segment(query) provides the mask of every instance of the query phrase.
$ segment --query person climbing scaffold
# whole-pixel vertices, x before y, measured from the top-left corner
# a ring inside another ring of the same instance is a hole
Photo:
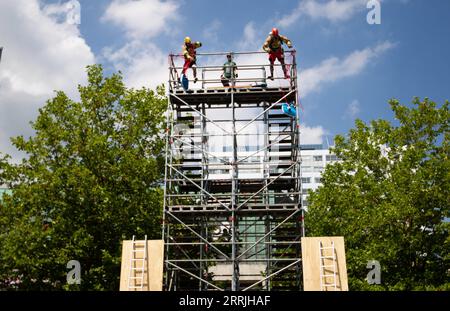
[[[290,40],[286,37],[279,34],[278,28],[273,28],[266,40],[263,46],[263,50],[269,53],[270,69],[270,74],[269,79],[274,80],[274,63],[277,58],[281,64],[285,79],[290,78],[285,64],[284,57],[283,43],[287,45],[290,48],[292,48],[292,44]]]
[[[196,49],[202,46],[202,43],[198,41],[193,43],[190,37],[185,37],[183,46],[182,47],[182,53],[184,57],[185,61],[184,63],[182,72],[183,80],[186,79],[187,81],[186,72],[188,68],[192,68],[194,77],[194,84],[198,81],[197,77],[196,64]]]

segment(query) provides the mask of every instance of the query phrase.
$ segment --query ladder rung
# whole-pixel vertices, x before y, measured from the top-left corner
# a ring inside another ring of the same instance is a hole
[[[321,259],[333,259],[336,257],[332,256],[322,256]]]
[[[133,267],[130,269],[135,270],[146,270],[142,267]]]
[[[337,285],[335,284],[322,284],[323,287],[337,287]]]
[[[335,265],[321,265],[320,267],[322,268],[331,267],[335,267]]]
[[[143,258],[133,258],[130,260],[135,261],[144,261],[147,259]]]
[[[326,249],[335,249],[335,247],[333,246],[329,246],[331,247],[320,247],[320,249],[323,249],[321,250]]]
[[[128,289],[135,288],[141,288],[142,290],[143,286],[131,286],[127,288],[130,288]]]
[[[335,275],[333,274],[329,274],[327,275],[323,275],[321,276],[325,278],[328,277],[335,277]]]
[[[140,250],[142,249],[136,249],[132,251],[135,252],[145,252],[145,249]]]

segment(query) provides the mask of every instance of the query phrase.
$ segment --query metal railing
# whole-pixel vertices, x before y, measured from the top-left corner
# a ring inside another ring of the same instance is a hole
[[[212,61],[207,57],[218,56],[225,56],[228,54],[238,57],[235,61],[238,72],[245,71],[249,73],[245,77],[233,78],[234,86],[238,87],[240,83],[254,83],[254,86],[260,86],[264,87],[268,85],[267,72],[271,65],[267,59],[263,60],[259,63],[247,64],[245,59],[238,58],[243,57],[249,55],[267,54],[266,52],[256,51],[251,51],[247,52],[228,52],[206,53],[196,53],[196,63],[195,67],[197,71],[197,78],[200,70],[201,79],[198,80],[202,89],[208,87],[220,86],[222,81],[220,72],[223,72],[223,63],[218,64],[219,60],[214,58]],[[169,54],[169,91],[171,92],[182,88],[181,81],[181,73],[183,68],[184,58],[183,54]],[[296,62],[295,58],[296,52],[295,50],[284,51],[285,59],[285,65],[289,74],[289,79],[284,78],[284,74],[280,76],[277,69],[283,67],[279,62],[273,63],[274,72],[273,81],[281,81],[278,83],[288,80],[288,87],[295,87],[297,78],[295,70],[289,70],[296,67]],[[205,78],[208,72],[210,73],[217,72],[217,77]],[[198,66],[205,57],[207,65]],[[194,79],[188,79],[190,85],[193,80]],[[241,85],[245,87],[249,87],[249,85]],[[193,69],[189,68],[188,71]]]

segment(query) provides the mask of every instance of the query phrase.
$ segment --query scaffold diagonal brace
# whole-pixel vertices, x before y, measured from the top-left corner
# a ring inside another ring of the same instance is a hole
[[[295,161],[294,163],[287,168],[275,178],[268,183],[255,193],[242,203],[235,209],[238,210],[248,202],[254,197],[264,190],[274,182],[280,178],[285,173],[293,167],[299,162]]]
[[[214,121],[212,120],[202,113],[187,103],[182,99],[179,97],[173,94],[170,95],[174,97],[177,99],[181,102],[186,106],[190,108],[194,111],[196,112],[205,118],[205,119],[213,124],[222,130],[229,135],[232,135],[232,133],[222,127]]]
[[[243,289],[242,291],[246,291],[259,284],[270,278],[283,271],[289,268],[294,265],[299,263],[302,260],[300,259],[299,259],[294,262],[286,266],[281,269],[278,270],[255,283]]]
[[[222,162],[226,164],[230,163],[229,162],[224,160],[221,158],[207,151],[206,151],[199,147],[194,144],[195,145],[189,145],[195,149],[199,150],[205,153],[205,154],[217,159]],[[183,143],[187,143],[185,141],[173,135],[174,136],[169,136],[172,138]]]
[[[291,93],[295,92],[295,89],[293,89],[274,103],[272,104],[262,112],[255,117],[236,132],[236,134],[238,134],[244,129],[256,120],[273,107],[279,103],[284,99],[290,95]]]
[[[243,252],[235,259],[238,259],[248,252],[251,249],[264,239],[279,227],[296,214],[299,210],[297,210],[292,213],[276,226],[269,231],[263,236],[251,245]]]
[[[224,207],[229,211],[231,211],[231,209],[225,204],[218,199],[210,193],[201,187],[188,177],[178,170],[172,165],[168,164],[169,167],[186,179],[203,192],[209,196]]]
[[[214,288],[221,291],[223,291],[225,290],[203,279],[188,271],[169,261],[165,261],[169,264],[180,270],[197,279]]]
[[[207,240],[194,230],[188,226],[181,220],[174,215],[168,211],[165,212],[177,221],[184,226],[190,231],[193,233],[203,241],[208,244],[211,248],[215,250],[220,254],[225,257],[225,258],[230,259],[230,257],[224,253]]]

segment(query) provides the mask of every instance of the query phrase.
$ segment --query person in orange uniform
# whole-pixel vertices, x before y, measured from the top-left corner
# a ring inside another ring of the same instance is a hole
[[[285,78],[289,78],[284,59],[284,51],[282,45],[285,44],[290,48],[292,48],[292,44],[290,40],[286,37],[279,34],[278,28],[273,28],[271,32],[267,38],[263,46],[263,50],[269,53],[270,69],[270,74],[269,79],[273,80],[273,66],[276,59],[281,63]]]
[[[197,77],[196,66],[196,49],[202,46],[202,43],[198,41],[193,43],[190,38],[191,37],[185,37],[183,46],[182,47],[182,53],[184,57],[185,61],[183,67],[182,74],[185,75],[188,68],[192,68],[194,77],[194,84],[198,81]]]

